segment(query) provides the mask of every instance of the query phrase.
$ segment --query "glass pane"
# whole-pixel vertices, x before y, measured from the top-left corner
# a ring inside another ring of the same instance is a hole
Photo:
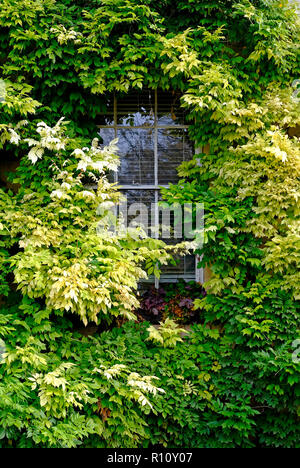
[[[148,235],[151,236],[151,221],[154,215],[155,192],[152,190],[133,190],[122,190],[123,195],[126,197],[126,205],[124,201],[120,208],[126,221],[127,226],[135,227],[136,224],[141,225]]]
[[[183,220],[184,214],[181,206],[174,205],[169,207],[169,213],[167,210],[163,212],[164,218],[162,214],[162,208],[167,205],[162,204],[162,197],[159,193],[159,199],[160,203],[159,210],[159,218],[161,237],[164,242],[168,245],[175,245],[184,241],[184,229]],[[181,277],[188,275],[188,278],[193,279],[195,275],[195,256],[191,255],[183,256],[177,255],[173,257],[176,261],[176,265],[170,264],[162,267],[162,279]]]
[[[162,266],[161,271],[162,277],[173,277],[171,276],[178,277],[183,277],[184,273],[184,259],[177,256],[178,257],[174,257],[176,260],[176,265],[171,264]]]
[[[192,268],[187,271],[185,267],[186,259],[177,257],[177,262],[176,266],[170,264],[166,266],[163,266],[161,270],[161,280],[163,281],[174,279],[184,278],[190,280],[195,280],[196,276],[195,269],[195,259],[193,259],[193,270]]]
[[[166,242],[172,244],[182,242],[183,234],[184,230],[183,219],[183,213],[182,206],[178,204],[169,205],[166,201],[163,200],[160,191],[158,194],[158,216],[160,232],[160,238]]]
[[[194,151],[191,141],[189,141],[187,129],[171,129],[158,129],[158,183],[162,185],[170,183],[175,183],[178,181],[177,168],[183,162],[192,159]]]
[[[112,128],[102,128],[104,129],[100,129],[99,133],[100,139],[100,143],[102,143],[102,145],[107,146],[111,143],[110,142],[116,138],[115,134],[115,130]],[[116,173],[111,171],[108,175],[108,180],[113,183],[116,179]]]
[[[116,138],[115,134],[115,130],[112,128],[102,128],[104,129],[100,129],[99,133],[100,137],[100,140],[103,140],[99,142],[106,146],[110,144],[110,142]]]
[[[154,130],[150,129],[118,129],[117,133],[119,152],[121,161],[121,165],[118,174],[118,180],[121,185],[153,185],[155,180],[154,173]]]
[[[186,124],[185,114],[187,113],[184,110],[180,105],[181,93],[173,92],[168,92],[158,91],[158,125],[171,126],[178,125],[182,125]]]
[[[187,277],[190,279],[195,279],[195,256],[191,254],[191,255],[182,256],[178,255],[174,255],[173,257],[177,264],[175,265],[171,263],[162,267],[162,278],[169,277]],[[169,245],[173,245],[181,241],[179,240],[175,241],[173,240],[163,240]]]
[[[155,92],[151,90],[145,91],[130,93],[117,99],[117,114],[118,116],[117,121],[118,125],[123,126],[150,126],[154,125],[155,119]]]
[[[179,255],[173,255],[173,257],[176,262],[176,264],[170,263],[167,265],[162,266],[162,270],[161,270],[163,275],[171,276],[175,276],[184,275],[185,271],[184,264],[185,262],[183,257]],[[163,239],[166,244],[169,245],[175,245],[180,242],[182,242],[182,239]]]
[[[185,266],[184,264],[185,270],[185,274],[190,274],[195,275],[196,261],[195,255],[187,255],[184,260]]]

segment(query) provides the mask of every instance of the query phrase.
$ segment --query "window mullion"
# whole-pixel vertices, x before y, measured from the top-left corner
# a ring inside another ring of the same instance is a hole
[[[115,139],[119,138],[118,137],[117,126],[117,98],[115,93],[114,96],[114,111],[113,109],[114,115],[114,129]],[[114,182],[117,183],[118,181],[118,170],[116,170],[114,174]]]
[[[158,198],[159,200],[158,183],[158,127],[157,129],[158,121],[158,99],[157,90],[155,90],[155,108],[154,131],[154,166],[155,176],[154,178],[156,190],[155,188],[155,236],[158,240],[159,236],[159,230],[158,232],[159,221]],[[155,286],[158,290],[159,286],[159,280],[156,276],[155,279]]]
[[[157,90],[155,90],[155,110],[154,129],[154,159],[155,157],[154,164],[154,170],[155,172],[154,177],[155,185],[158,189],[158,130],[157,126],[158,120],[158,103]]]

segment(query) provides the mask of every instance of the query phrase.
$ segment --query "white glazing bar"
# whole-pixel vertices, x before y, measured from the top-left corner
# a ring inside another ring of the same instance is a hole
[[[121,125],[117,125],[119,129],[128,129],[132,130],[133,129],[146,129],[144,130],[156,128],[161,129],[188,129],[189,127],[185,125],[171,125],[173,126],[167,125],[141,125],[129,126]],[[97,125],[97,128],[115,128],[115,125]]]
[[[115,93],[114,95],[114,129],[115,139],[119,138],[118,137],[117,128],[117,99]],[[118,171],[115,171],[114,174],[114,182],[116,183],[118,180]]]
[[[124,185],[120,186],[120,189],[125,190],[158,190],[161,188],[169,188],[169,185],[162,185],[164,184],[157,186],[159,185],[135,185],[132,184],[128,185]]]
[[[155,90],[155,118],[154,127],[155,125],[154,134],[154,166],[155,176],[154,178],[156,187],[158,186],[158,131],[157,127],[158,117],[158,101],[157,90]],[[158,190],[156,189],[155,192],[155,238],[159,239],[159,235],[158,228],[159,224],[158,195]],[[155,277],[155,286],[158,290],[159,286],[159,279]]]
[[[155,92],[155,118],[154,127],[155,125],[154,134],[154,169],[155,173],[154,176],[155,186],[158,186],[158,132],[157,128],[158,116],[158,104],[157,89]]]

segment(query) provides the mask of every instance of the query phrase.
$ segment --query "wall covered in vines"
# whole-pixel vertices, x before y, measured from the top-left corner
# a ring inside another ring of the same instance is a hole
[[[230,1],[130,0],[3,0],[0,12],[0,77],[5,86],[0,115],[0,172],[17,165],[17,170],[9,179],[13,189],[8,190],[6,177],[0,192],[1,333],[9,352],[0,368],[0,444],[22,446],[144,446],[156,444],[172,447],[300,447],[299,305],[300,293],[300,186],[299,103],[296,79],[300,78],[299,46],[300,24],[292,5],[285,0]],[[148,267],[170,257],[162,243],[151,244],[151,240],[118,239],[116,248],[105,237],[100,247],[92,231],[97,200],[81,186],[87,169],[99,176],[98,157],[102,162],[97,198],[114,200],[116,195],[103,173],[117,163],[114,146],[104,153],[89,141],[97,136],[97,118],[104,112],[109,95],[146,88],[182,91],[182,106],[188,110],[191,137],[204,152],[179,168],[180,182],[162,193],[170,203],[202,202],[205,206],[204,248],[197,252],[202,259],[198,267],[209,266],[213,274],[205,285],[207,295],[194,301],[202,320],[182,342],[179,329],[170,321],[159,330],[131,325],[90,340],[72,335],[69,313],[77,314],[84,322],[91,320],[112,323],[112,316],[132,318],[136,281],[144,275],[140,265],[146,260]],[[63,274],[80,289],[65,299]],[[110,281],[106,291],[100,290],[96,280],[99,274]],[[68,124],[57,123],[62,116]],[[88,155],[81,149],[88,146]]]

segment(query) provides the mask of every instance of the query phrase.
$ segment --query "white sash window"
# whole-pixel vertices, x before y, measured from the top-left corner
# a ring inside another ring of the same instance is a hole
[[[177,167],[184,161],[190,160],[194,153],[194,147],[188,136],[188,128],[183,110],[180,106],[180,93],[145,90],[145,91],[130,93],[124,96],[114,96],[108,104],[106,110],[103,114],[99,123],[100,135],[105,145],[117,137],[121,164],[118,172],[114,176],[114,180],[121,186],[121,190],[126,194],[128,205],[134,202],[144,203],[150,209],[152,204],[157,208],[157,225],[159,221],[158,204],[160,198],[160,187],[168,187],[170,183],[178,182]],[[195,257],[191,255],[180,260],[177,266],[169,266],[163,270],[163,274],[160,281],[165,282],[173,282],[180,278],[201,281],[201,271],[195,269]]]

